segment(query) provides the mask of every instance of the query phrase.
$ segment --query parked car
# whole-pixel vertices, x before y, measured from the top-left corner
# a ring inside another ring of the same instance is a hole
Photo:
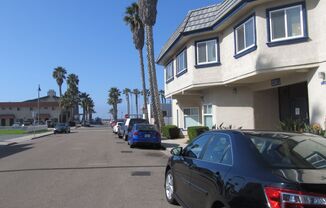
[[[122,126],[118,128],[118,130],[117,134],[119,138],[123,138],[124,130],[125,126],[125,122],[123,122]]]
[[[225,130],[205,132],[184,148],[178,147],[171,150],[172,155],[167,163],[165,178],[165,192],[167,201],[173,204],[178,203],[184,207],[218,208],[216,207],[231,208],[287,208],[326,207],[326,139],[315,135],[293,133],[250,131],[240,131]]]
[[[60,123],[56,124],[56,125],[54,129],[54,134],[59,133],[70,133],[70,126],[67,124],[63,123]]]
[[[149,123],[148,120],[139,118],[128,118],[125,123],[124,128],[123,134],[122,134],[126,142],[128,140],[128,136],[129,132],[132,130],[134,124],[139,123],[143,123],[147,124]]]
[[[17,128],[24,127],[24,124],[22,124],[18,122],[17,122],[13,124],[12,127],[13,128]]]
[[[128,143],[130,146],[130,148],[132,148],[137,145],[143,145],[152,146],[158,148],[162,147],[161,146],[161,136],[159,132],[154,125],[148,124],[138,123],[140,124],[134,124],[133,128],[132,129],[129,133],[128,138]]]
[[[113,128],[113,133],[117,134],[120,127],[121,128],[123,126],[124,122],[117,122],[115,126]]]

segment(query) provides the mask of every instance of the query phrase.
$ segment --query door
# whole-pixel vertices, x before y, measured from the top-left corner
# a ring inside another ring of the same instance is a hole
[[[203,152],[202,157],[195,161],[191,169],[191,196],[198,196],[195,198],[191,198],[193,207],[211,207],[213,203],[217,200],[223,202],[223,193],[225,181],[224,181],[226,174],[230,171],[233,162],[231,142],[231,137],[227,134],[218,133],[218,134],[215,133],[208,143],[206,150]]]
[[[6,126],[6,119],[1,119],[1,126]]]
[[[190,169],[193,165],[195,159],[196,161],[200,156],[202,151],[206,146],[206,145],[211,137],[211,134],[204,134],[197,139],[195,140],[184,149],[183,156],[173,164],[173,168],[175,181],[175,192],[179,199],[188,207],[193,207],[190,202],[192,197],[190,190],[190,176],[191,174]]]

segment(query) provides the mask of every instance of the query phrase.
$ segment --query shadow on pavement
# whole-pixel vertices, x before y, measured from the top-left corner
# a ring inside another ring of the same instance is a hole
[[[163,146],[166,148],[173,148],[181,146],[179,144],[171,143],[162,143],[162,147]]]
[[[31,145],[32,144],[16,144],[18,145],[1,146],[0,147],[0,159],[17,153],[28,150],[32,148]]]
[[[134,165],[136,166],[106,166],[88,167],[75,167],[49,168],[39,168],[21,169],[4,170],[0,170],[0,173],[21,172],[32,171],[47,171],[72,170],[89,170],[108,169],[124,169],[143,168],[164,168],[167,166],[163,165],[150,165],[138,166]]]

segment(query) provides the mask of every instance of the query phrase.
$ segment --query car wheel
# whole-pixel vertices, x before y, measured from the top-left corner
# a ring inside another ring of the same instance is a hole
[[[118,138],[120,138],[121,140],[122,136],[118,134]]]
[[[125,139],[126,142],[128,140],[128,136],[126,134]]]
[[[167,171],[165,178],[165,194],[167,201],[171,204],[177,205],[178,204],[173,195],[174,195],[174,179],[171,169]]]
[[[134,144],[130,144],[130,148],[134,148]]]

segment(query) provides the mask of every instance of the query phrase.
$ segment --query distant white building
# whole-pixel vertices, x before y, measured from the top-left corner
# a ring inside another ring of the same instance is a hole
[[[161,103],[162,114],[164,119],[165,124],[168,125],[166,124],[171,124],[173,123],[172,116],[172,104],[170,103]],[[149,103],[148,106],[147,105],[150,121],[150,123],[154,123],[153,113],[151,107],[151,106]]]
[[[0,126],[11,126],[14,122],[18,122],[23,123],[23,122],[32,123],[34,119],[40,118],[40,121],[52,120],[53,121],[58,121],[60,113],[59,102],[59,97],[57,97],[54,90],[49,90],[48,95],[44,97],[40,97],[40,106],[39,110],[40,114],[38,116],[38,98],[21,102],[0,102]]]

